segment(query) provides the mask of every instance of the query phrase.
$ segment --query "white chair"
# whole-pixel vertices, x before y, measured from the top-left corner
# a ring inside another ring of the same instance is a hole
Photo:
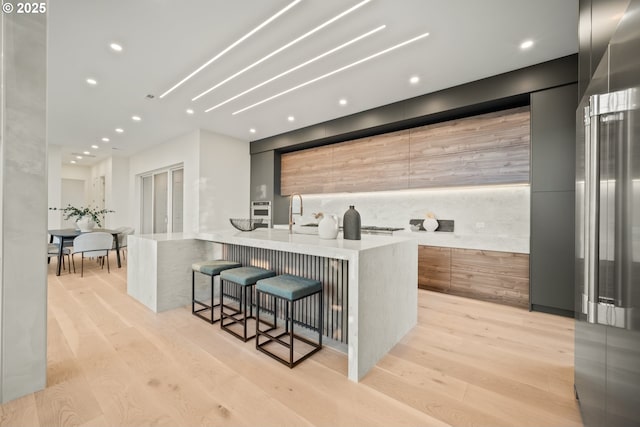
[[[85,256],[86,255],[90,257],[106,257],[108,271],[110,274],[110,270],[108,254],[113,245],[113,238],[112,234],[103,232],[93,232],[82,234],[74,239],[73,244],[72,261],[75,274],[75,264],[74,255],[80,253],[82,258],[81,265],[81,277],[83,277],[83,264]]]
[[[51,243],[49,244],[48,245],[48,258],[55,257],[59,256],[59,244]],[[65,264],[64,259],[65,255],[66,255],[69,266],[71,264],[69,256],[70,256],[70,252],[69,248],[65,247],[63,247],[62,253],[62,257],[61,261],[62,263],[62,267],[65,268]]]

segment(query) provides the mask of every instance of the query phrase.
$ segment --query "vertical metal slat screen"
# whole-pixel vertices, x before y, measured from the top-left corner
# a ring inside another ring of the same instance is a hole
[[[238,262],[246,266],[253,266],[270,269],[279,274],[290,274],[321,281],[323,285],[323,291],[324,297],[323,304],[324,316],[323,335],[342,343],[347,343],[347,335],[348,273],[348,261],[303,254],[299,254],[268,249],[226,244],[222,244],[223,259]],[[294,320],[300,324],[305,324],[317,328],[317,295],[297,304]],[[266,311],[273,312],[271,297],[261,301],[261,307],[265,307]],[[284,302],[277,307],[279,314],[284,312]]]

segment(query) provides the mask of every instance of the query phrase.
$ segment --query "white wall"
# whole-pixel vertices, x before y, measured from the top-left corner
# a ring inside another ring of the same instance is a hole
[[[201,130],[200,135],[200,152],[199,231],[203,232],[233,227],[229,224],[229,218],[249,218],[250,188],[250,159],[249,142]]]
[[[91,203],[91,168],[87,166],[71,165],[62,164],[61,171],[60,179],[73,179],[85,181],[84,198],[84,205],[87,206]],[[54,178],[50,175],[50,179]]]
[[[138,153],[130,157],[128,166],[129,180],[129,221],[140,231],[140,184],[139,175],[181,163],[184,168],[184,233],[199,232],[231,227],[228,220],[231,217],[249,217],[250,161],[249,142],[240,140],[203,130],[196,130]]]
[[[116,228],[122,226],[134,226],[134,222],[131,222],[129,200],[129,158],[117,157],[112,157],[110,184],[110,192],[108,192],[106,200],[108,208],[116,211],[108,215],[107,224],[109,228]]]
[[[140,188],[139,175],[155,170],[182,163],[184,167],[184,226],[183,231],[186,233],[198,231],[198,222],[199,212],[198,208],[199,192],[199,150],[200,130],[195,130],[138,153],[129,158],[129,223],[134,225],[135,229],[140,231]]]
[[[61,170],[62,166],[61,147],[49,145],[47,150],[48,160],[48,167],[47,171],[48,181],[48,207],[61,207],[62,188],[61,181]],[[59,229],[61,226],[61,213],[58,211],[54,211],[48,210],[48,229]]]
[[[122,226],[133,226],[134,222],[130,222],[129,207],[129,159],[122,157],[111,157],[102,161],[91,167],[91,177],[90,179],[91,189],[90,193],[91,205],[100,206],[97,200],[99,196],[99,190],[96,186],[100,184],[100,178],[104,176],[105,182],[104,208],[115,212],[106,214],[103,227],[112,229]]]

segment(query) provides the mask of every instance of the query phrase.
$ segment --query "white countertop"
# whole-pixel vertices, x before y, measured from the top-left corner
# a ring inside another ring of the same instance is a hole
[[[224,230],[205,233],[179,233],[139,235],[139,237],[160,241],[195,239],[276,249],[292,251],[293,246],[297,248],[299,252],[312,254],[307,250],[314,248],[314,254],[325,256],[335,256],[340,253],[350,253],[391,244],[398,239],[402,240],[415,239],[419,245],[449,247],[453,248],[487,250],[529,254],[529,237],[519,238],[496,235],[462,235],[457,233],[441,232],[414,232],[403,230],[394,232],[392,236],[362,234],[362,240],[344,240],[340,233],[338,239],[330,240],[320,239],[317,235],[297,234],[289,234],[287,229],[259,229],[251,232],[242,232],[234,230]]]
[[[456,248],[486,250],[529,254],[530,248],[530,242],[528,237],[519,238],[507,236],[483,234],[468,235],[464,235],[448,232],[433,232],[419,231],[415,232],[402,230],[393,233],[393,236],[411,238],[417,239],[419,245],[447,247]]]
[[[340,236],[336,239],[321,239],[317,235],[299,234],[289,234],[288,230],[274,229],[258,229],[250,232],[243,232],[232,230],[225,230],[194,234],[182,233],[139,235],[135,237],[154,240],[159,242],[176,240],[195,239],[221,243],[226,243],[314,255],[345,259],[356,253],[415,239],[412,235],[398,236],[362,235],[362,240],[345,240]]]

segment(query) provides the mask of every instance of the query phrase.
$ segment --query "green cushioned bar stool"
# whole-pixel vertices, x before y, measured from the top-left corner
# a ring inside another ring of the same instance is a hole
[[[247,336],[247,320],[256,318],[253,314],[253,290],[257,281],[274,276],[276,273],[270,270],[262,268],[249,266],[224,270],[220,275],[221,281],[221,329],[226,331],[245,342],[254,337],[256,335]],[[228,327],[239,323],[242,327],[242,335]],[[238,300],[238,304],[237,308],[225,303],[225,300]]]
[[[256,288],[257,297],[256,342],[256,349],[292,368],[322,348],[323,304],[323,289],[322,282],[292,275],[285,274],[258,281]],[[314,326],[309,324],[304,325],[318,332],[318,341],[314,342],[294,332],[294,314],[296,310],[296,303],[315,295],[318,301],[317,312],[318,323]],[[260,319],[261,301],[263,294],[272,298],[273,322],[267,330],[260,330]],[[278,301],[285,301],[285,324],[284,331],[277,333]],[[294,338],[308,345],[311,349],[294,361]],[[282,345],[288,349],[288,360],[275,353],[268,348],[271,343]],[[267,338],[264,342],[260,343],[261,337]]]
[[[207,261],[192,263],[192,314],[213,324],[221,319],[215,319],[214,312],[214,307],[217,307],[221,304],[214,304],[215,300],[214,279],[217,276],[224,270],[240,267],[242,265],[236,262],[224,260],[213,260]],[[211,303],[210,305],[197,300],[195,296],[195,273],[197,272],[211,277]],[[209,319],[200,313],[208,310],[212,311]],[[196,304],[201,307],[196,310]]]

